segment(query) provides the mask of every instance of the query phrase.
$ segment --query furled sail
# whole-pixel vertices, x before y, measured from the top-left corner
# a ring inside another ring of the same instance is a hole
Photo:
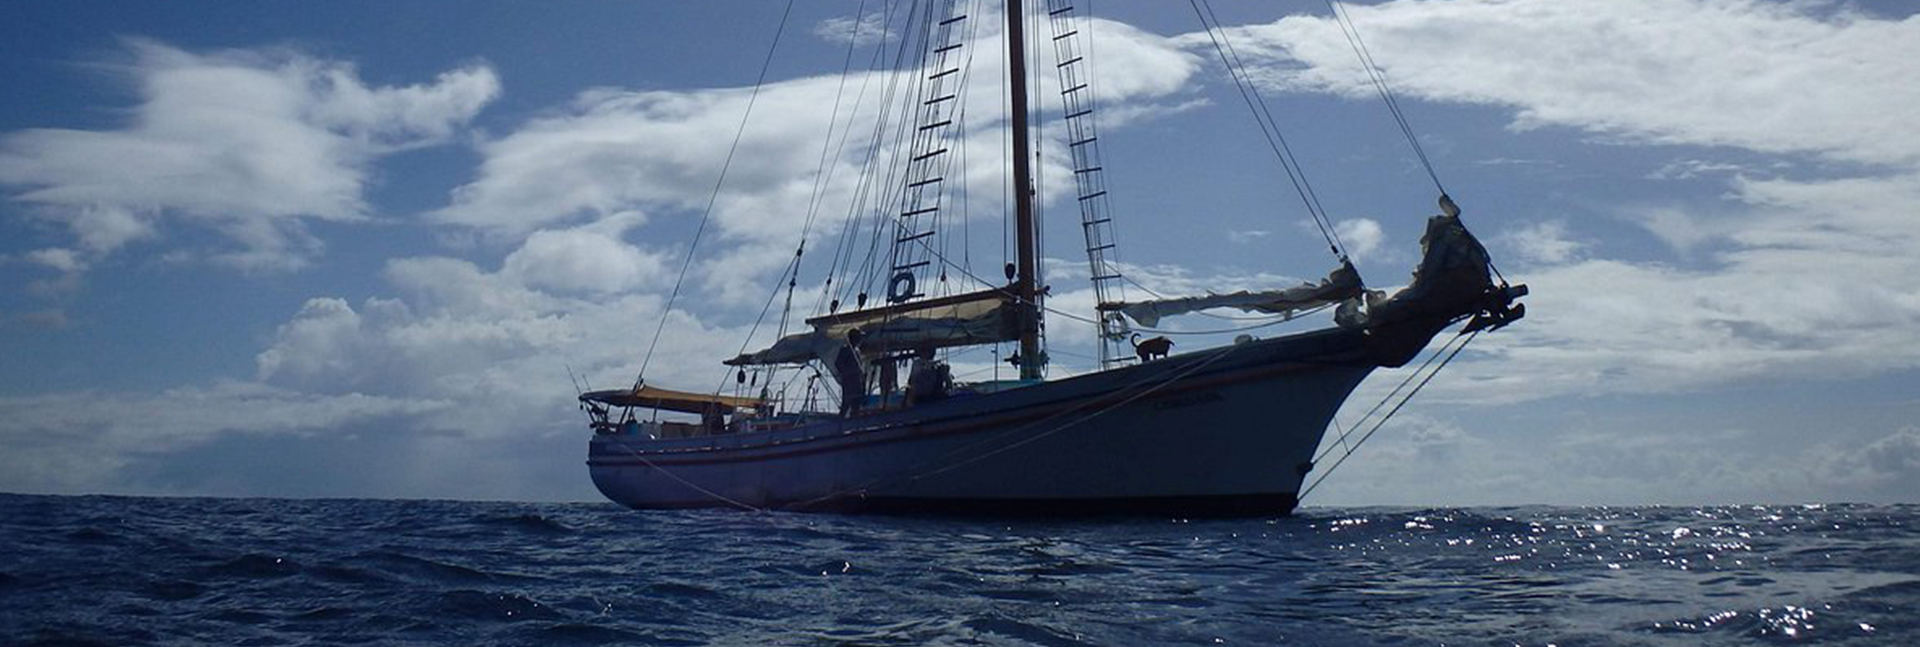
[[[1231,307],[1250,312],[1289,315],[1299,311],[1341,302],[1359,296],[1364,290],[1359,275],[1350,263],[1344,262],[1318,283],[1306,283],[1286,289],[1261,291],[1249,291],[1131,302],[1102,303],[1097,307],[1103,311],[1119,311],[1142,326],[1155,327],[1161,318],[1213,308]]]
[[[1336,323],[1353,328],[1372,326],[1387,322],[1425,317],[1436,317],[1449,320],[1481,309],[1494,287],[1491,279],[1489,256],[1483,245],[1460,223],[1458,207],[1444,194],[1441,199],[1442,214],[1430,217],[1421,241],[1422,257],[1407,287],[1386,298],[1368,298],[1365,309],[1344,305],[1336,313]]]
[[[643,384],[637,388],[595,391],[581,394],[577,398],[582,402],[621,407],[637,407],[689,413],[701,413],[713,411],[728,415],[739,409],[760,409],[766,407],[766,402],[758,398],[735,397],[670,390]]]
[[[784,337],[768,348],[740,355],[724,362],[727,366],[802,363],[816,359],[829,361],[846,340],[848,331],[858,328],[864,335],[860,347],[864,355],[872,355],[894,351],[982,344],[1018,340],[1020,332],[1020,308],[1010,291],[997,288],[959,295],[813,318],[808,320],[813,330]]]

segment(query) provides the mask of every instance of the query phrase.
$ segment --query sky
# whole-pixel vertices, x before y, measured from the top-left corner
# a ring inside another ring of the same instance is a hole
[[[775,2],[123,2],[79,0],[0,7],[0,416],[0,492],[598,501],[583,464],[589,432],[573,401],[576,379],[600,388],[632,382],[710,391],[731,379],[719,360],[772,340],[787,266],[806,239],[792,316],[814,313],[847,219],[861,214],[863,167],[882,88],[901,73],[888,53],[903,37],[877,0]],[[1481,338],[1305,501],[1310,505],[1696,504],[1920,501],[1920,127],[1920,20],[1908,3],[1719,0],[1401,0],[1345,5],[1440,178],[1509,279],[1532,287],[1525,321]],[[1161,293],[1284,286],[1323,275],[1334,263],[1189,4],[1108,0],[1090,7],[1098,122],[1124,272]],[[1380,290],[1405,284],[1437,194],[1323,3],[1216,1],[1213,10],[1366,281]],[[963,158],[943,233],[954,290],[1005,262],[1005,121],[997,8],[971,7]],[[1038,140],[1050,305],[1067,312],[1091,309],[1061,132],[1042,126]],[[1054,376],[1087,370],[1095,353],[1091,326],[1055,317],[1048,329]],[[1406,374],[1378,371],[1335,421],[1344,429]],[[1035,114],[1058,119],[1057,78],[1040,73]],[[961,379],[992,377],[989,353],[954,358]],[[1176,352],[1219,339],[1181,336]],[[1212,330],[1218,318],[1168,323]]]

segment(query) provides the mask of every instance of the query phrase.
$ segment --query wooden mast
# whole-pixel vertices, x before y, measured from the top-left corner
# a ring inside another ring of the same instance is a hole
[[[1011,109],[1011,135],[1013,142],[1014,197],[1016,220],[1017,258],[1015,291],[1021,301],[1020,374],[1021,379],[1041,379],[1044,362],[1039,338],[1040,308],[1036,283],[1037,261],[1031,168],[1031,155],[1029,145],[1027,92],[1024,57],[1025,49],[1023,28],[1024,12],[1021,0],[1007,0],[1005,8]]]

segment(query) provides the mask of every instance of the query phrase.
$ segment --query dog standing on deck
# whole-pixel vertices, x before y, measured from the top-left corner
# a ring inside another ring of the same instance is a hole
[[[1141,362],[1144,363],[1156,358],[1166,358],[1169,354],[1174,343],[1165,336],[1158,336],[1150,339],[1142,340],[1140,334],[1136,332],[1132,335],[1131,342]]]

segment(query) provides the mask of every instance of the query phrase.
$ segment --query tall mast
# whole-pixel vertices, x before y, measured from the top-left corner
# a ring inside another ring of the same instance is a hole
[[[1036,284],[1037,258],[1030,154],[1028,136],[1028,113],[1024,53],[1025,49],[1023,28],[1024,14],[1021,0],[1007,0],[1005,7],[1011,111],[1011,126],[1013,146],[1014,198],[1016,219],[1017,259],[1015,292],[1021,301],[1020,374],[1021,379],[1040,379],[1043,366],[1043,357],[1039,337],[1040,309]]]

